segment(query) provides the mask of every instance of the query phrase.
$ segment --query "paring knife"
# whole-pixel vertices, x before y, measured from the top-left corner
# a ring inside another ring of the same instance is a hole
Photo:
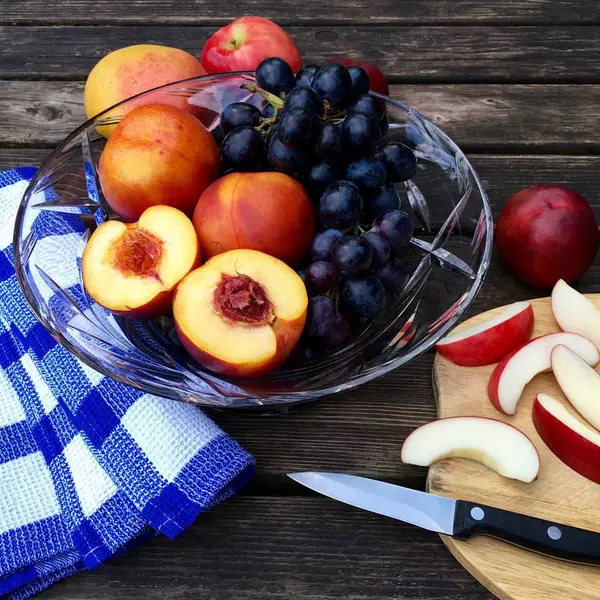
[[[292,479],[305,486],[324,495],[353,506],[412,524],[439,533],[461,539],[465,539],[478,534],[499,538],[530,550],[557,558],[574,562],[590,564],[600,564],[600,534],[566,525],[479,504],[444,497],[358,476],[334,473],[305,472],[289,474]]]

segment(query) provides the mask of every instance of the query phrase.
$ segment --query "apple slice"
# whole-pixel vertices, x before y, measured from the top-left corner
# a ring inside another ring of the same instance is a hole
[[[557,346],[551,352],[551,364],[553,372],[561,389],[578,413],[594,427],[600,431],[600,375],[589,365],[565,346]]]
[[[562,403],[547,394],[539,393],[536,398],[533,407],[533,423],[538,433],[547,446],[561,461],[579,474],[596,483],[600,483],[600,434],[585,425],[572,415]]]
[[[553,314],[558,324],[563,331],[577,333],[591,340],[596,346],[600,348],[600,312],[590,300],[574,289],[561,279],[554,286],[551,296],[551,306]]]
[[[401,462],[422,466],[429,466],[438,461],[448,458],[463,458],[473,460],[482,464],[504,477],[515,479],[529,483],[537,477],[540,465],[538,452],[530,439],[516,428],[498,420],[471,416],[447,418],[425,424],[411,433],[404,442],[401,453]]]
[[[495,408],[501,412],[511,415],[515,414],[517,404],[525,386],[534,376],[551,368],[551,352],[557,345],[564,345],[573,351],[589,364],[595,366],[600,360],[600,354],[596,346],[586,338],[578,334],[561,332],[546,335],[533,339],[511,353],[496,366],[490,378],[488,385],[488,395]]]
[[[437,352],[457,365],[471,367],[489,365],[500,361],[511,352],[529,339],[533,330],[534,318],[533,310],[530,302],[524,301],[509,305],[502,313],[485,322],[449,335],[436,345]]]

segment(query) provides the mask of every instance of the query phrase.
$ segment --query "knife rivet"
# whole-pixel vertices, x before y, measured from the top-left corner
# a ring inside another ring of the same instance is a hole
[[[547,531],[547,535],[554,541],[559,540],[562,536],[562,532],[558,527],[554,526],[550,526]]]
[[[475,507],[471,509],[471,516],[474,520],[479,521],[483,520],[485,516],[485,514],[482,508],[478,507]]]

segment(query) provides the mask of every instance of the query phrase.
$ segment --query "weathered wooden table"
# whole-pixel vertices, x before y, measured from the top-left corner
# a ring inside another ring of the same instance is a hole
[[[245,0],[229,3],[218,0],[129,0],[122,2],[90,0],[0,0],[0,168],[40,163],[51,148],[83,120],[83,86],[88,71],[106,53],[124,45],[148,42],[177,46],[199,55],[208,36],[223,24],[244,13],[272,17],[293,35],[306,61],[349,55],[378,63],[393,83],[391,95],[418,109],[444,129],[466,151],[486,185],[496,216],[510,195],[528,184],[554,182],[569,185],[585,195],[600,217],[598,186],[600,170],[600,5],[597,0],[308,0],[297,1]],[[175,541],[157,539],[91,573],[78,574],[41,595],[46,598],[91,599],[111,598],[244,600],[293,599],[483,599],[491,596],[458,565],[435,535],[313,495],[286,478],[286,472],[310,469],[344,471],[422,488],[425,471],[400,464],[399,451],[404,437],[415,427],[436,417],[430,380],[433,354],[427,354],[408,366],[351,393],[329,398],[284,417],[270,418],[233,414],[213,414],[216,421],[254,454],[259,462],[255,479],[240,495],[198,519],[194,527]],[[542,294],[519,283],[494,259],[482,291],[471,312]],[[600,265],[595,265],[579,284],[587,292],[600,292]]]

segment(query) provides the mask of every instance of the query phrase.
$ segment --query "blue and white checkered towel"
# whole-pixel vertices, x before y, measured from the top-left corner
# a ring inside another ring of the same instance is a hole
[[[33,315],[19,289],[13,267],[12,230],[18,204],[35,170],[27,168],[0,172],[0,596],[24,599],[82,568],[92,569],[125,549],[160,532],[174,538],[193,522],[199,513],[231,495],[245,484],[254,467],[254,459],[194,406],[154,397],[117,383],[85,366],[55,342]]]

